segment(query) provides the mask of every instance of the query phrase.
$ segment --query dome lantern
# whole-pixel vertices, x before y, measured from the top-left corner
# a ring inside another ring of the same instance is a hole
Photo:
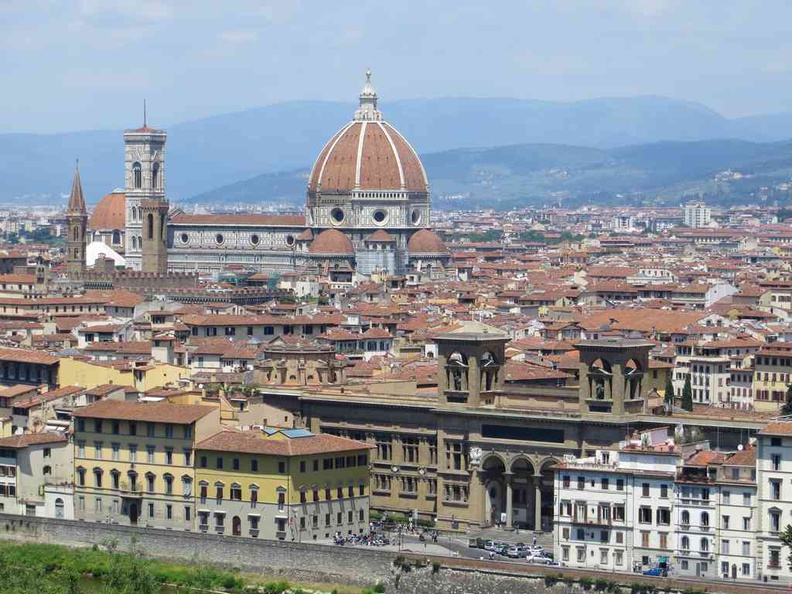
[[[371,70],[367,68],[366,75],[366,81],[359,96],[359,109],[355,112],[354,121],[381,121],[381,113],[377,108],[377,95],[376,90],[371,82]]]

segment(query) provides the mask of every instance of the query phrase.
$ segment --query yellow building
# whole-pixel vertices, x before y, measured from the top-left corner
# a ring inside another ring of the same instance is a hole
[[[266,429],[249,431],[223,430],[196,445],[197,517],[199,531],[222,534],[296,541],[326,539],[341,531],[343,535],[366,532],[369,520],[369,446],[362,442],[330,435],[316,435],[304,429]]]
[[[75,411],[74,458],[75,519],[91,521],[102,521],[127,525],[144,525],[164,528],[192,530],[195,524],[194,501],[194,445],[218,431],[220,425],[219,408],[211,406],[128,402],[103,400]]]
[[[145,392],[155,387],[175,386],[180,379],[189,377],[191,373],[189,368],[164,363],[127,361],[105,362],[86,361],[72,358],[60,358],[58,376],[60,385],[71,385],[91,388],[101,385],[109,384],[131,386],[141,392]]]
[[[787,387],[792,384],[792,343],[771,343],[759,349],[754,356],[753,392],[755,409],[759,411],[775,411],[785,404]]]

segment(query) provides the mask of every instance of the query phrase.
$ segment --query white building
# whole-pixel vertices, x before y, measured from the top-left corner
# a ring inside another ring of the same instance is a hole
[[[668,567],[674,544],[673,509],[674,478],[681,459],[679,450],[668,436],[667,427],[637,434],[634,439],[620,443],[619,450],[598,450],[593,458],[568,458],[556,469],[555,488],[558,511],[554,529],[555,553],[558,559],[570,567],[582,567],[621,571],[644,570],[654,567]]]
[[[756,526],[759,564],[758,577],[766,582],[775,582],[790,583],[792,578],[788,562],[790,550],[781,543],[780,535],[792,522],[792,422],[772,422],[757,434],[757,504],[756,517],[758,521]]]
[[[757,579],[756,520],[756,448],[750,448],[738,452],[727,458],[717,471],[717,482],[719,490],[719,511],[720,519],[717,529],[717,554],[720,578],[734,580]]]
[[[684,224],[689,227],[694,228],[701,228],[710,226],[711,220],[711,209],[703,202],[689,202],[684,207]]]

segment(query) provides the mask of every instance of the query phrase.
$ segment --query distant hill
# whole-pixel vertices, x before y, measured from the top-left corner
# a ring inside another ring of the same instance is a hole
[[[660,97],[602,98],[570,103],[491,98],[453,98],[421,99],[380,103],[385,117],[399,128],[421,154],[471,147],[493,147],[531,144],[585,146],[601,149],[672,140],[686,141],[725,138],[764,141],[792,138],[792,114],[775,114],[730,120],[699,104]],[[352,103],[302,101],[288,102],[166,126],[169,134],[167,171],[168,195],[175,202],[262,174],[309,169],[322,145],[349,119],[355,107]],[[108,192],[123,183],[123,140],[121,131],[87,131],[52,135],[0,134],[0,202],[18,201],[59,203],[69,188],[75,157],[80,159],[83,183],[89,202],[95,202]],[[277,173],[281,190],[264,192],[260,196],[283,194],[289,186],[288,174]],[[302,200],[302,188],[294,199]]]
[[[662,142],[607,149],[564,145],[528,144],[489,148],[458,149],[422,155],[437,206],[508,208],[552,202],[551,196],[563,196],[566,203],[581,203],[592,200],[602,203],[618,204],[636,200],[636,193],[642,201],[678,203],[681,195],[694,192],[708,193],[723,202],[741,201],[757,187],[792,178],[792,142],[758,143],[736,140],[709,140],[688,142]],[[282,173],[261,175],[195,196],[190,202],[207,203],[303,202],[308,169],[301,169]],[[727,170],[742,174],[729,178],[715,175]]]

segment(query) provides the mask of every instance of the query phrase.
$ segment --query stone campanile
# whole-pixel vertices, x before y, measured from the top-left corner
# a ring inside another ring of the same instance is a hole
[[[147,125],[144,108],[144,126],[124,132],[125,149],[125,179],[126,211],[125,216],[126,238],[125,257],[128,265],[135,270],[164,273],[167,271],[167,223],[168,203],[165,196],[165,146],[167,135],[165,131],[152,128]]]
[[[78,167],[76,166],[66,214],[67,227],[66,256],[66,271],[68,275],[84,273],[86,268],[86,236],[88,217]]]

